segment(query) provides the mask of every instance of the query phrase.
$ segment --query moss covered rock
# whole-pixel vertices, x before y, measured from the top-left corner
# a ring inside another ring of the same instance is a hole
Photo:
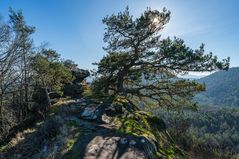
[[[86,99],[84,100],[71,100],[61,101],[53,105],[46,116],[46,119],[40,122],[34,127],[34,131],[20,133],[21,139],[17,135],[8,146],[3,146],[1,149],[0,157],[8,159],[15,158],[21,159],[28,158],[76,159],[86,158],[97,159],[119,159],[133,158],[142,159],[152,159],[163,158],[167,159],[184,158],[188,157],[176,146],[171,138],[168,134],[164,121],[147,112],[141,111],[123,99],[119,99],[110,103],[99,103]],[[97,116],[95,118],[90,120],[82,116],[86,110],[95,110],[88,114]]]

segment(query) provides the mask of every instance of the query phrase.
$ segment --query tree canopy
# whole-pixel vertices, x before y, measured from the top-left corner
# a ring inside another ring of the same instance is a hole
[[[33,69],[34,79],[37,85],[45,90],[45,93],[48,100],[48,105],[50,105],[50,100],[48,91],[55,91],[60,94],[62,94],[63,85],[69,83],[74,79],[69,69],[63,65],[62,61],[60,61],[60,56],[56,51],[49,49],[42,49],[40,53],[36,54],[32,59],[32,63],[31,65]]]
[[[106,31],[104,35],[104,41],[107,45],[104,49],[107,53],[98,64],[98,69],[96,73],[96,78],[93,84],[93,90],[96,92],[114,96],[117,95],[122,95],[130,101],[136,99],[145,100],[149,99],[155,101],[161,106],[166,106],[171,107],[187,105],[195,105],[190,100],[195,93],[204,90],[204,86],[193,81],[176,78],[178,74],[186,74],[191,71],[196,72],[211,71],[229,68],[229,58],[219,61],[218,58],[211,53],[206,54],[204,50],[204,43],[197,49],[192,49],[186,45],[182,39],[174,37],[175,38],[161,38],[161,32],[170,19],[170,12],[164,8],[161,12],[157,10],[152,10],[148,7],[137,19],[130,15],[128,7],[126,10],[115,15],[106,16],[103,20],[103,22],[106,26]]]

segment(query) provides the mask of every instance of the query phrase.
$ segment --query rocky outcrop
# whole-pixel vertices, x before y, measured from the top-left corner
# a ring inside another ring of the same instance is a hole
[[[166,128],[164,122],[158,118],[146,112],[140,111],[129,111],[125,105],[126,103],[122,104],[110,103],[99,103],[83,98],[81,99],[64,101],[60,101],[52,106],[47,115],[45,120],[37,123],[35,127],[20,132],[6,145],[1,146],[0,158],[9,159],[23,159],[27,158],[36,159],[44,159],[48,158],[55,159],[138,159],[176,158],[182,157],[185,158],[183,152],[177,148],[166,132]]]
[[[75,78],[74,82],[72,83],[81,83],[86,77],[90,76],[90,72],[87,70],[77,68],[73,70],[72,69],[72,73]]]
[[[67,96],[74,97],[72,98],[77,98],[82,97],[84,83],[83,82],[90,74],[88,70],[85,70],[77,68],[73,70],[72,69],[72,74],[75,78],[75,79],[72,83],[65,86],[64,89],[64,95]]]

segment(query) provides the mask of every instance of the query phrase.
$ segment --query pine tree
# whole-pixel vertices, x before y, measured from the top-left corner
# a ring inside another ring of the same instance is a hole
[[[34,82],[35,80],[37,86],[41,87],[44,91],[47,103],[46,108],[50,107],[51,104],[49,94],[49,90],[51,91],[55,91],[59,93],[61,93],[63,84],[67,84],[73,80],[73,78],[72,74],[68,68],[64,66],[62,62],[60,60],[60,56],[56,51],[49,49],[43,49],[40,53],[34,56],[32,60],[32,66],[34,73]]]
[[[193,50],[187,46],[182,39],[176,38],[169,38],[162,39],[160,33],[170,19],[170,12],[164,8],[162,12],[156,10],[146,9],[142,15],[134,19],[132,15],[130,15],[128,7],[126,10],[115,15],[107,16],[103,19],[103,23],[106,25],[106,31],[104,35],[104,41],[108,45],[103,49],[108,52],[99,63],[95,63],[98,65],[98,69],[96,73],[96,79],[93,83],[93,89],[95,93],[113,96],[117,95],[121,95],[125,97],[130,101],[148,101],[149,98],[152,101],[157,102],[159,106],[177,107],[178,106],[193,106],[196,104],[190,101],[190,100],[196,92],[202,91],[204,90],[204,86],[193,81],[178,79],[176,75],[185,74],[190,71],[195,72],[212,71],[220,69],[228,69],[229,65],[229,58],[220,61],[211,53],[205,55],[203,43],[198,49]]]

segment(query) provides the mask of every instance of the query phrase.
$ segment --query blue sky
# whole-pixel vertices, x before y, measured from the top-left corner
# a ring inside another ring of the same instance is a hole
[[[10,6],[15,10],[22,9],[24,13],[27,23],[36,27],[36,32],[33,36],[36,46],[44,42],[49,42],[51,48],[55,49],[61,54],[63,58],[75,60],[81,68],[93,69],[92,63],[100,60],[105,53],[102,48],[103,44],[103,35],[105,26],[102,23],[102,18],[108,14],[117,13],[124,10],[126,6],[129,6],[131,13],[136,17],[140,15],[147,7],[160,10],[165,7],[173,13],[170,21],[162,32],[163,36],[176,36],[184,39],[187,45],[193,48],[197,48],[202,43],[206,43],[206,52],[212,52],[221,59],[230,56],[231,58],[231,67],[239,66],[239,0],[152,0],[0,0],[0,14],[4,20],[8,20],[8,10]]]

